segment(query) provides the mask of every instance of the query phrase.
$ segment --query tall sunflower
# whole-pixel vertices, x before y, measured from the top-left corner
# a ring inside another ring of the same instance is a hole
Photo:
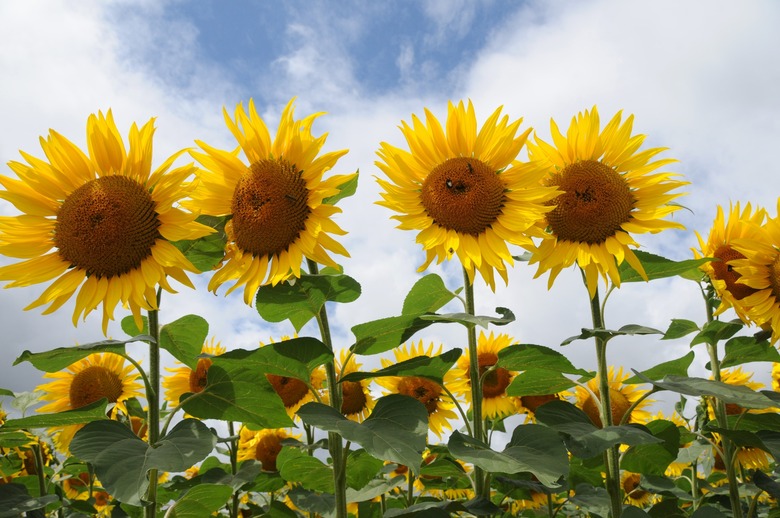
[[[341,413],[345,415],[348,419],[358,422],[362,422],[370,413],[375,405],[375,401],[369,390],[370,380],[362,380],[358,381],[345,381],[341,382],[342,400]],[[356,356],[351,355],[347,361],[348,350],[342,348],[336,361],[336,371],[340,378],[354,372],[359,371],[362,365],[356,362]]]
[[[554,188],[542,187],[539,182],[546,172],[532,164],[510,165],[525,144],[530,128],[517,136],[522,118],[510,123],[507,115],[501,116],[501,108],[496,109],[478,132],[475,111],[470,100],[467,107],[461,100],[457,105],[449,103],[446,130],[432,113],[425,108],[425,125],[416,115],[412,115],[412,126],[402,121],[401,130],[411,151],[402,150],[383,141],[377,153],[381,160],[375,163],[390,180],[376,179],[383,189],[382,200],[377,203],[399,213],[391,217],[400,222],[398,229],[419,231],[416,241],[422,245],[427,259],[418,271],[425,270],[435,258],[438,263],[457,255],[473,284],[474,272],[478,270],[488,285],[495,289],[494,270],[507,282],[506,263],[514,264],[506,243],[524,245],[531,243],[527,233],[550,208],[544,205],[558,193]]]
[[[206,168],[199,172],[200,184],[189,203],[206,214],[231,217],[226,226],[228,241],[224,263],[209,282],[208,289],[215,292],[226,281],[234,281],[227,294],[244,285],[244,300],[249,305],[259,285],[276,284],[292,277],[300,277],[303,258],[310,259],[324,265],[338,266],[328,252],[349,256],[345,248],[328,234],[346,234],[330,217],[342,211],[326,200],[339,192],[338,187],[358,174],[322,177],[348,150],[342,150],[318,155],[328,135],[314,137],[311,132],[312,124],[322,113],[312,114],[299,121],[293,118],[293,98],[283,110],[275,139],[271,140],[269,132],[250,99],[247,112],[240,103],[235,110],[235,120],[224,110],[225,120],[246,158],[248,165],[237,156],[237,152],[222,151],[197,140],[202,152],[192,152],[192,156]]]
[[[195,370],[176,362],[181,366],[173,368],[167,368],[165,369],[173,374],[163,377],[162,385],[165,390],[165,400],[177,406],[181,397],[186,393],[199,393],[206,387],[208,370],[212,363],[211,357],[199,357]],[[201,354],[206,354],[212,356],[217,356],[223,354],[227,349],[213,338],[208,342],[204,343],[201,350]]]
[[[125,403],[128,399],[135,397],[143,397],[143,386],[136,381],[139,376],[138,372],[120,356],[112,353],[94,353],[72,364],[62,371],[54,373],[45,373],[43,377],[56,380],[39,386],[35,389],[45,392],[39,399],[50,402],[37,409],[40,412],[61,412],[79,408],[105,398],[113,405],[110,412],[111,417],[115,418],[118,412],[128,415]],[[54,441],[56,448],[64,453],[68,453],[69,445],[74,435],[84,425],[69,425],[61,428],[54,428],[49,431],[55,432]]]
[[[624,385],[623,382],[630,377],[629,373],[624,374],[622,367],[616,371],[611,365],[608,370],[609,389],[612,412],[613,424],[618,425],[632,406],[645,393],[634,385]],[[576,404],[590,419],[597,426],[603,428],[599,410],[599,384],[597,378],[593,378],[587,384],[587,388],[578,385],[575,390]],[[633,408],[626,422],[631,423],[639,423],[648,422],[651,418],[651,414],[645,408],[653,402],[646,398]]]
[[[498,419],[515,413],[517,408],[516,398],[507,396],[506,391],[516,373],[501,367],[497,367],[484,377],[482,388],[483,399],[482,404],[484,418]],[[492,332],[487,336],[481,331],[477,343],[479,373],[482,377],[489,368],[496,366],[499,351],[515,343],[515,339],[505,333],[496,335]],[[454,366],[445,376],[445,382],[448,382],[454,394],[465,396],[467,403],[472,404],[472,395],[470,373],[470,354],[466,350]]]
[[[551,121],[552,145],[536,137],[534,143],[528,142],[529,159],[542,163],[546,173],[544,184],[557,187],[563,193],[548,203],[554,207],[538,224],[545,228],[548,238],[533,246],[530,264],[539,263],[536,277],[550,270],[549,287],[561,270],[575,263],[584,271],[590,297],[595,295],[599,275],[606,281],[608,277],[616,286],[620,285],[618,266],[625,260],[646,279],[644,269],[629,246],[639,246],[630,234],[654,233],[673,228],[685,228],[680,224],[662,219],[682,208],[669,202],[684,194],[670,192],[688,183],[673,179],[678,175],[668,172],[650,173],[675,161],[671,159],[651,160],[665,148],[639,149],[645,139],[644,135],[631,135],[633,114],[622,123],[619,111],[601,131],[598,111],[595,105],[591,111],[586,111],[573,118],[565,136],[561,134],[555,122]]]
[[[129,135],[130,146],[127,150],[110,111],[89,116],[87,123],[88,156],[63,136],[51,129],[48,138],[40,140],[46,161],[21,152],[27,163],[8,162],[18,179],[0,176],[0,197],[15,205],[23,215],[0,218],[0,253],[24,260],[0,268],[0,281],[12,281],[5,287],[18,287],[53,281],[27,309],[49,305],[43,314],[52,313],[77,293],[73,320],[74,324],[102,304],[104,333],[118,303],[129,306],[140,328],[141,310],[157,310],[156,291],[157,285],[172,292],[167,275],[192,288],[185,271],[198,271],[170,241],[199,238],[213,232],[210,228],[195,222],[195,216],[175,207],[178,201],[189,194],[192,186],[185,180],[196,171],[191,165],[170,170],[176,154],[151,173],[153,118],[140,129],[133,123]]]
[[[385,389],[385,394],[397,393],[415,398],[423,404],[428,412],[429,428],[437,437],[441,437],[443,430],[452,430],[452,425],[449,421],[457,419],[457,415],[454,411],[455,404],[439,384],[434,381],[425,378],[413,376],[388,376],[375,378],[376,382]],[[405,344],[394,350],[395,362],[382,358],[381,363],[385,367],[421,356],[435,356],[441,354],[442,346],[435,347],[431,342],[426,348],[421,340],[416,344]]]

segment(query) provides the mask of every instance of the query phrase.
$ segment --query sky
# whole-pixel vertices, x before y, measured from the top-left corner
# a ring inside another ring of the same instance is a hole
[[[333,170],[337,175],[360,170],[358,194],[339,203],[344,212],[335,219],[349,234],[340,240],[352,256],[342,262],[346,273],[362,283],[359,301],[328,309],[338,349],[353,344],[352,325],[399,314],[405,295],[420,275],[416,271],[424,256],[412,232],[395,229],[390,211],[378,205],[376,151],[382,141],[405,147],[398,125],[428,107],[443,122],[448,101],[473,100],[480,125],[498,106],[548,141],[551,117],[563,128],[576,113],[597,105],[603,121],[619,110],[635,115],[634,133],[647,134],[646,147],[668,147],[663,156],[680,160],[669,168],[691,183],[675,218],[688,229],[637,238],[644,250],[678,260],[691,258],[697,232],[708,233],[718,205],[749,201],[774,211],[780,191],[776,147],[780,137],[779,3],[770,0],[621,2],[606,0],[548,1],[446,0],[373,2],[304,0],[283,2],[149,0],[0,2],[0,161],[20,160],[19,149],[42,157],[38,139],[52,128],[84,147],[87,116],[111,108],[121,133],[156,116],[154,165],[198,139],[225,150],[236,146],[221,114],[252,98],[273,134],[283,106],[295,96],[297,116],[328,112],[315,123],[314,133],[329,133],[325,151],[350,149]],[[594,344],[580,340],[561,349],[560,342],[591,325],[587,293],[576,270],[565,271],[548,291],[546,277],[534,279],[535,268],[519,262],[510,272],[509,284],[492,291],[479,281],[476,286],[476,313],[493,314],[496,306],[510,307],[518,320],[494,331],[510,334],[517,342],[547,345],[567,355],[579,367],[595,369]],[[73,327],[70,303],[51,316],[23,310],[46,286],[0,290],[0,325],[4,331],[0,357],[0,387],[20,392],[42,383],[41,374],[27,363],[11,366],[22,350],[39,351],[103,339],[99,311]],[[161,323],[194,312],[210,322],[210,334],[229,348],[246,348],[294,332],[289,323],[267,324],[236,294],[207,293],[205,275],[195,278],[196,289],[162,297]],[[698,285],[678,278],[624,286],[610,297],[605,319],[608,329],[631,323],[666,329],[672,318],[706,319]],[[689,349],[686,339],[660,342],[656,337],[630,337],[612,340],[607,359],[615,366],[640,370],[684,355]],[[456,325],[436,325],[413,338],[465,349],[465,331]],[[452,290],[462,283],[459,264],[445,264],[426,271],[440,274]],[[691,375],[707,376],[705,351],[698,346]],[[755,364],[756,377],[767,381],[770,364]],[[118,322],[109,325],[109,337],[124,338]],[[16,208],[3,202],[0,215],[16,215]],[[316,326],[308,325],[300,334],[317,336]],[[143,346],[129,346],[130,353],[143,357]]]

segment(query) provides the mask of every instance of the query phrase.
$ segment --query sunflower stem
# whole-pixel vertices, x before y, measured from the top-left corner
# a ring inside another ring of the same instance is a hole
[[[467,331],[470,363],[469,377],[471,381],[472,403],[472,424],[473,438],[485,442],[483,427],[482,408],[482,386],[480,381],[479,360],[477,345],[476,329],[474,325],[467,325]],[[475,316],[474,290],[467,270],[463,267],[464,289],[466,301],[466,313]],[[489,487],[485,487],[485,472],[480,468],[476,466],[474,470],[475,484],[475,492],[477,497],[488,497]]]
[[[36,442],[31,445],[34,456],[37,477],[39,486],[40,496],[46,496],[46,483],[44,469],[43,450],[41,443],[40,438],[36,438]]]
[[[336,504],[336,518],[347,518],[346,481],[345,456],[341,436],[333,432],[328,432],[328,446],[333,465],[334,489]],[[324,304],[316,316],[323,343],[334,353],[334,359],[326,363],[326,374],[331,406],[341,414],[342,400],[341,387],[337,382],[337,377],[335,365],[335,355],[328,320],[326,307]],[[316,262],[307,258],[307,266],[310,274],[316,275],[319,270]]]
[[[159,319],[158,310],[148,310],[148,320],[149,332],[153,340],[149,342],[150,359],[147,391],[148,415],[147,429],[148,443],[152,447],[159,439],[160,413],[159,391],[160,381]],[[149,486],[147,492],[147,500],[149,504],[145,509],[145,518],[155,518],[157,514],[157,482],[158,478],[156,469],[151,469],[149,473]],[[160,300],[160,291],[158,288],[157,297],[158,308]]]
[[[238,441],[235,435],[234,423],[232,421],[228,421],[228,431],[230,436],[232,439],[228,444],[232,476],[236,474],[238,469],[237,464],[237,451]],[[232,504],[229,509],[230,515],[231,518],[238,518],[239,512],[239,491],[235,490],[232,496]]]
[[[612,426],[613,420],[609,384],[608,364],[606,356],[607,340],[600,336],[595,337],[597,360],[597,373],[599,385],[599,397],[601,405],[600,412],[602,427]],[[620,518],[622,511],[622,504],[620,483],[618,446],[612,446],[604,452],[606,471],[606,487],[610,498],[612,518]],[[590,301],[592,318],[594,329],[599,330],[604,330],[603,308],[600,306],[598,289],[597,287],[594,294]]]

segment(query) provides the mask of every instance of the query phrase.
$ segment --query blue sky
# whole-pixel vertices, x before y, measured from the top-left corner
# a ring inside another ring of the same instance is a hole
[[[350,346],[352,325],[398,313],[423,257],[411,232],[395,231],[387,210],[377,206],[375,152],[383,140],[402,146],[398,124],[427,107],[443,119],[448,100],[473,99],[480,123],[498,106],[548,140],[551,116],[563,127],[576,112],[598,105],[604,119],[621,109],[636,115],[635,132],[648,134],[647,145],[670,147],[666,155],[680,160],[673,169],[692,182],[678,217],[689,230],[639,238],[646,250],[678,259],[688,258],[696,240],[693,230],[707,233],[718,204],[753,201],[774,211],[780,188],[775,148],[780,140],[780,65],[778,61],[780,4],[769,0],[746,2],[711,1],[634,3],[606,0],[509,2],[505,1],[280,2],[119,0],[77,2],[32,0],[0,3],[0,156],[3,163],[18,159],[20,149],[41,157],[38,137],[53,128],[83,146],[85,122],[90,113],[111,108],[124,135],[132,122],[156,117],[155,164],[197,139],[225,149],[235,146],[220,112],[252,97],[270,128],[275,128],[283,105],[295,95],[298,116],[325,110],[314,131],[329,133],[326,150],[351,149],[333,172],[362,171],[357,196],[343,202],[339,223],[350,232],[342,241],[352,256],[343,266],[364,286],[360,302],[332,310],[338,346]],[[550,291],[545,279],[533,279],[533,269],[521,264],[511,271],[509,287],[477,288],[477,311],[490,314],[497,305],[511,307],[519,320],[501,330],[521,341],[552,346],[590,325],[586,296],[576,271],[564,272]],[[67,305],[51,317],[22,310],[44,287],[0,291],[0,320],[5,338],[0,359],[0,387],[26,391],[39,382],[39,373],[27,365],[10,367],[22,349],[37,351],[101,339],[99,315],[93,315],[74,329]],[[292,332],[291,326],[265,324],[238,297],[207,294],[204,279],[197,279],[198,290],[163,300],[162,321],[171,321],[186,313],[200,313],[210,321],[212,334],[229,347],[254,347],[258,341]],[[612,297],[606,321],[611,328],[634,322],[664,329],[672,318],[704,319],[704,312],[696,286],[680,279],[626,287]],[[653,339],[615,340],[609,355],[613,364],[642,369],[687,353],[685,341],[659,343]],[[465,333],[453,326],[435,326],[416,338],[462,347]],[[580,367],[594,368],[592,344],[575,343],[564,350]],[[456,264],[430,269],[443,275],[453,289],[460,280]],[[704,374],[705,354],[698,354],[694,373]],[[118,324],[110,326],[111,336],[122,337]],[[1,214],[14,214],[13,206],[1,205]]]

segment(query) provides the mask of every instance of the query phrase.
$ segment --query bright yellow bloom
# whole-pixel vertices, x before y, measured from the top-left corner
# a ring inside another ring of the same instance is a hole
[[[207,383],[207,375],[209,367],[212,365],[212,360],[208,357],[198,358],[197,366],[194,370],[184,365],[177,361],[180,366],[175,368],[166,368],[172,375],[163,377],[162,385],[165,390],[165,399],[175,405],[178,405],[181,396],[187,393],[198,393],[202,391]],[[204,343],[201,350],[201,354],[207,354],[213,356],[218,356],[226,352],[226,348],[212,338],[210,342]]]
[[[633,505],[642,509],[655,500],[655,496],[650,492],[639,487],[641,478],[641,474],[624,471],[621,477],[621,486],[625,494],[625,502],[630,505]]]
[[[566,135],[562,135],[555,122],[551,120],[552,146],[536,136],[535,143],[528,142],[529,156],[532,161],[541,161],[547,173],[544,183],[564,192],[549,204],[556,207],[538,223],[546,230],[548,237],[532,248],[531,264],[538,263],[537,277],[550,270],[549,287],[561,271],[575,263],[583,270],[591,299],[597,288],[599,274],[604,280],[620,286],[618,267],[625,259],[641,276],[646,277],[643,267],[629,246],[638,246],[631,234],[654,233],[673,228],[682,229],[683,225],[662,219],[682,208],[670,202],[683,194],[670,192],[688,183],[673,179],[678,175],[667,172],[649,174],[675,160],[671,159],[651,160],[665,148],[653,148],[640,152],[639,148],[645,139],[644,135],[631,135],[633,115],[621,124],[621,112],[617,113],[602,131],[596,106],[590,112],[586,111],[573,118]]]
[[[119,411],[127,416],[126,400],[135,397],[143,397],[142,385],[136,381],[140,375],[131,364],[126,364],[123,357],[111,353],[94,353],[72,364],[63,371],[43,374],[45,378],[54,378],[54,381],[36,387],[46,393],[40,399],[51,402],[37,409],[41,412],[60,412],[79,408],[105,398],[113,405],[110,412],[111,418],[116,418]],[[74,435],[84,425],[71,425],[50,430],[56,433],[54,440],[56,448],[63,453],[68,453],[69,445]]]
[[[457,414],[453,411],[455,404],[439,384],[429,379],[413,376],[388,376],[375,378],[376,382],[384,388],[384,394],[397,393],[415,398],[423,404],[428,412],[429,428],[437,437],[441,437],[443,430],[452,430],[452,425],[449,421],[457,419]],[[426,348],[421,340],[416,344],[406,344],[394,350],[395,362],[383,358],[381,361],[383,368],[421,356],[435,356],[441,354],[442,346],[435,347],[431,342]]]
[[[226,281],[236,281],[227,293],[244,286],[244,301],[249,305],[259,286],[278,283],[301,274],[301,264],[304,258],[325,265],[338,267],[328,252],[349,256],[345,248],[328,234],[346,234],[330,217],[342,211],[326,200],[339,193],[338,187],[357,175],[334,175],[324,181],[323,176],[348,150],[332,152],[318,156],[327,136],[314,137],[311,132],[312,126],[321,113],[313,114],[301,120],[294,120],[292,99],[283,110],[275,139],[271,140],[268,130],[250,100],[247,112],[240,103],[235,110],[235,120],[224,110],[225,121],[248,161],[248,166],[234,152],[220,150],[198,141],[203,152],[191,152],[206,170],[199,171],[200,184],[190,203],[206,214],[231,217],[226,226],[228,238],[225,260],[208,285],[209,290],[216,291]]]
[[[366,380],[341,382],[342,399],[341,412],[349,419],[358,422],[362,422],[370,413],[375,405],[375,401],[369,390],[370,380]],[[346,349],[342,349],[336,361],[336,372],[340,378],[354,372],[359,371],[362,365],[356,362],[356,355],[351,355],[345,366],[345,362],[348,352]]]
[[[416,115],[412,115],[412,125],[402,122],[401,130],[411,151],[406,151],[384,142],[377,153],[381,160],[375,163],[390,180],[376,179],[383,189],[380,204],[398,213],[392,217],[400,222],[398,229],[419,231],[416,240],[426,252],[426,261],[418,270],[425,270],[435,258],[438,263],[457,255],[473,283],[475,269],[479,271],[488,285],[495,289],[494,270],[507,282],[506,263],[513,264],[513,258],[506,244],[527,245],[531,242],[526,232],[551,208],[543,205],[557,194],[556,189],[541,187],[540,180],[546,173],[534,164],[510,165],[525,144],[530,128],[517,136],[522,119],[512,122],[498,108],[478,131],[475,112],[471,101],[466,107],[462,101],[455,105],[448,103],[448,114],[445,129],[427,108],[425,125]]]
[[[516,413],[516,398],[507,396],[506,391],[516,373],[499,366],[491,371],[484,379],[482,386],[482,403],[483,417],[491,419],[497,419]],[[515,343],[515,339],[506,334],[495,335],[492,331],[488,337],[481,331],[477,341],[478,363],[480,376],[497,363],[499,351]],[[446,374],[445,379],[454,394],[464,396],[468,403],[472,404],[469,351],[467,349],[451,370]]]
[[[153,118],[140,129],[133,123],[129,136],[130,147],[126,150],[110,111],[91,115],[87,122],[88,156],[69,140],[51,129],[49,138],[39,140],[47,159],[43,160],[21,152],[27,163],[8,162],[19,179],[0,176],[0,197],[14,204],[23,214],[12,217],[0,217],[0,253],[25,260],[0,268],[0,280],[11,281],[6,287],[20,287],[53,281],[27,309],[49,305],[44,314],[52,313],[77,293],[73,320],[74,324],[102,304],[104,333],[117,305],[129,306],[140,328],[141,310],[157,310],[156,290],[158,286],[172,292],[167,275],[192,288],[185,271],[198,271],[170,241],[196,239],[212,232],[210,228],[195,222],[195,215],[184,212],[173,205],[188,195],[192,186],[185,181],[196,170],[191,165],[170,170],[176,154],[151,173]]]
[[[289,435],[285,429],[275,429],[251,430],[246,427],[242,427],[240,431],[237,458],[238,461],[253,459],[261,461],[263,471],[278,472],[276,460],[282,448],[282,441],[285,439],[297,439],[300,435]]]
[[[634,385],[624,385],[622,382],[630,377],[629,373],[624,374],[622,367],[616,372],[611,365],[608,370],[608,377],[610,398],[613,422],[614,426],[620,424],[629,409],[645,392],[639,389]],[[598,399],[600,395],[598,379],[593,377],[587,384],[587,389],[581,386],[576,386],[576,404],[591,420],[598,427],[603,427],[600,416]],[[651,415],[645,408],[653,402],[647,397],[634,408],[626,421],[628,423],[643,423],[650,421]]]

